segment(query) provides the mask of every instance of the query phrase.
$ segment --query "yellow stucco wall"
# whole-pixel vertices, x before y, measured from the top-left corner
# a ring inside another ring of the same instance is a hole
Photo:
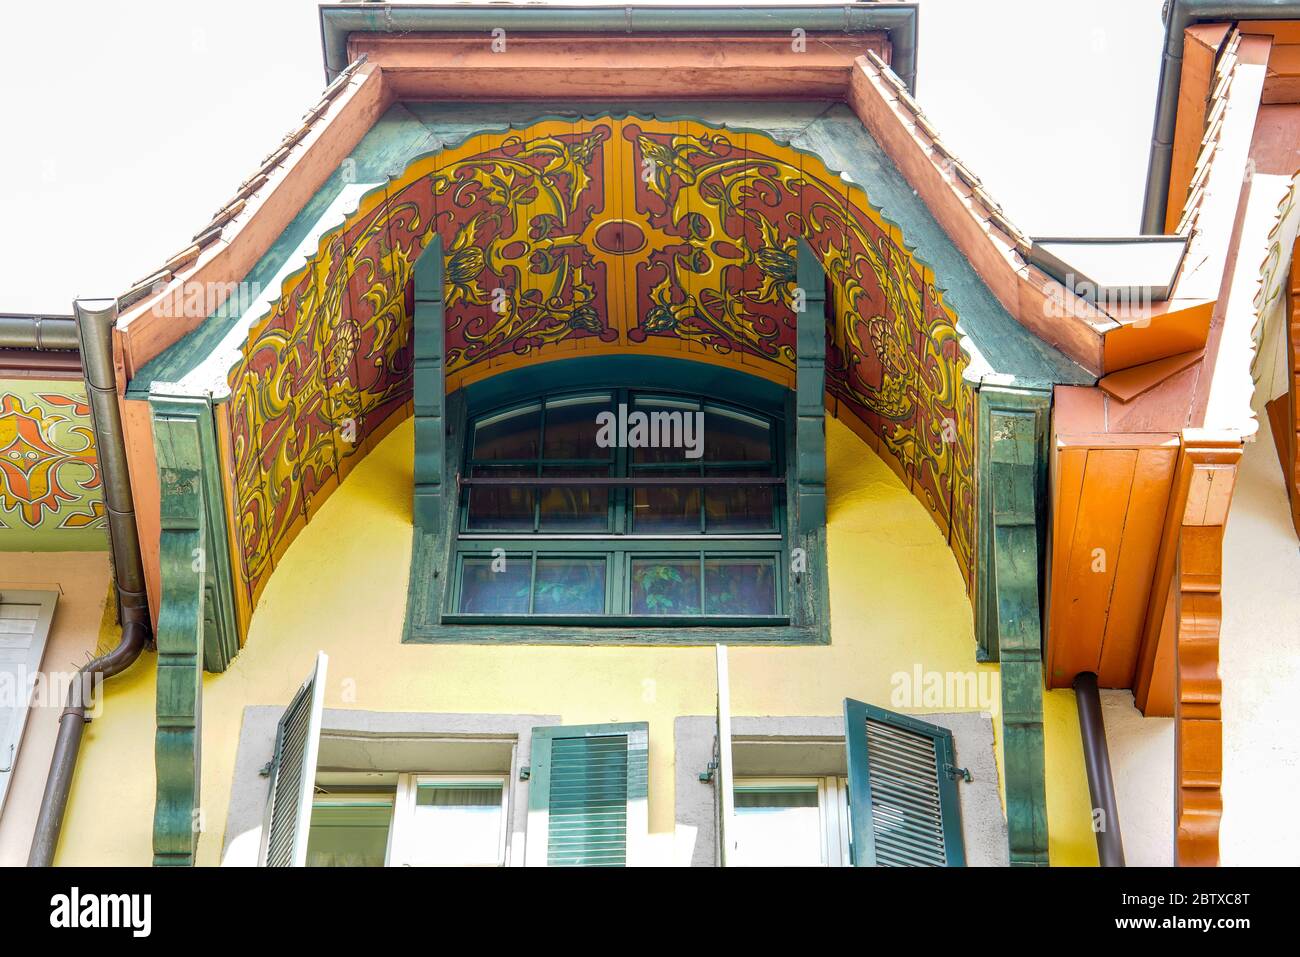
[[[558,714],[567,724],[648,720],[650,727],[650,853],[665,864],[684,854],[674,847],[673,721],[679,715],[711,715],[715,702],[714,660],[711,648],[400,645],[410,555],[413,427],[408,419],[369,454],[301,534],[278,565],[252,619],[247,645],[225,674],[204,678],[202,750],[204,829],[198,863],[218,864],[243,707],[287,703],[322,648],[331,656],[325,706],[394,711]],[[733,714],[838,716],[845,696],[896,707],[899,672],[974,672],[996,693],[996,666],[975,664],[970,606],[954,558],[924,508],[870,449],[838,421],[827,419],[832,644],[825,647],[733,648],[730,655]],[[155,658],[150,654],[106,686],[104,716],[89,727],[60,847],[58,864],[147,864],[151,858]],[[1053,864],[1096,863],[1073,699],[1069,691],[1046,695],[1047,780]],[[957,710],[950,704],[916,711]],[[1000,717],[993,720],[1000,748]]]

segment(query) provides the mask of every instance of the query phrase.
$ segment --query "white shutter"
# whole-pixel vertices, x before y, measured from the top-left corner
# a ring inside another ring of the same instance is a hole
[[[716,647],[717,691],[717,766],[715,779],[719,790],[719,816],[718,837],[720,853],[720,866],[727,867],[733,855],[735,841],[733,822],[735,812],[734,769],[732,750],[728,657],[726,646],[719,643]]]
[[[264,866],[305,866],[322,716],[324,690],[328,660],[324,652],[319,652],[314,670],[291,701],[278,725],[271,771],[267,810],[263,829],[261,861]]]
[[[0,590],[0,813],[3,809],[8,789],[17,765],[17,759],[31,702],[31,696],[46,645],[57,598],[57,592]]]

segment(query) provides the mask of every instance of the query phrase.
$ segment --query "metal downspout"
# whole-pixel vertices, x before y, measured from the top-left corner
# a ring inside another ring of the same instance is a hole
[[[149,640],[150,626],[139,540],[135,520],[113,364],[112,333],[117,314],[116,300],[76,301],[75,319],[101,471],[123,637],[115,648],[84,666],[69,690],[67,702],[59,720],[58,734],[27,865],[50,866],[55,856],[85,724],[89,695],[102,681],[126,670],[139,656]]]
[[[1100,865],[1104,867],[1125,867],[1122,838],[1096,675],[1090,672],[1082,672],[1076,676],[1073,685],[1076,696],[1090,797],[1094,815],[1101,811],[1101,820],[1094,823]]]

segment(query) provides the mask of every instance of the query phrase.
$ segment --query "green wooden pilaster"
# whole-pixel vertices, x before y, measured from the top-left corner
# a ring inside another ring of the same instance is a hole
[[[982,657],[1000,661],[1004,759],[1010,857],[1012,866],[1044,866],[1049,862],[1044,766],[1043,692],[1041,588],[1045,541],[1048,419],[1050,391],[986,385],[979,392],[980,473],[979,494],[980,505],[979,620]]]
[[[212,407],[206,399],[167,400],[172,415],[190,415],[196,420],[200,448],[203,497],[205,576],[204,580],[203,669],[211,673],[223,673],[240,650],[235,608],[235,576],[226,515],[226,505]]]
[[[157,785],[153,834],[154,866],[193,866],[200,828],[200,726],[206,553],[203,461],[198,418],[207,404],[152,402],[154,435],[161,490],[160,568],[161,574],[161,605],[156,636],[158,656],[155,756]]]
[[[418,530],[438,535],[443,517],[443,482],[445,421],[443,271],[441,238],[435,235],[414,267],[414,405],[415,427],[414,494],[414,524]]]
[[[800,238],[797,245],[796,290],[796,431],[798,527],[801,537],[815,534],[824,527],[826,519],[825,368],[826,344],[826,313],[825,271],[805,239]]]

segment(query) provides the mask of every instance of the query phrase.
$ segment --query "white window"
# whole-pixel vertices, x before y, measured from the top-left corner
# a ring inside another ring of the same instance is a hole
[[[505,774],[469,774],[330,772],[317,775],[307,850],[307,866],[501,866],[505,861],[508,788]]]
[[[787,778],[736,778],[734,790],[735,805],[733,823],[734,850],[728,862],[730,866],[849,866],[849,824],[846,780],[840,776]]]
[[[401,775],[398,790],[398,806],[402,811],[395,821],[392,863],[401,866],[500,866],[504,863],[506,844],[507,792],[505,775],[419,775]]]

